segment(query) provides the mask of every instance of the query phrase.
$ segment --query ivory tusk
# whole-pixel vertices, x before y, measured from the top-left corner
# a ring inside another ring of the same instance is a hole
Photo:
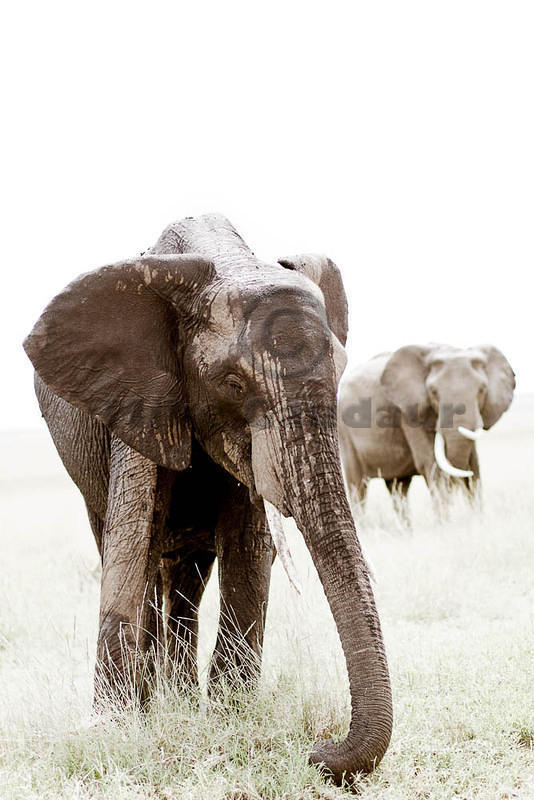
[[[475,441],[479,438],[483,431],[483,429],[479,428],[474,431],[463,426],[458,426],[457,430],[460,434],[469,439]]]
[[[268,501],[264,499],[264,506],[271,535],[278,555],[279,555],[281,562],[291,584],[298,594],[302,595],[302,589],[283,528],[282,520],[282,516],[276,507]]]
[[[465,478],[474,476],[472,470],[465,470],[454,467],[447,459],[445,451],[445,443],[442,434],[438,431],[436,431],[434,443],[434,452],[436,463],[441,470],[452,477]]]

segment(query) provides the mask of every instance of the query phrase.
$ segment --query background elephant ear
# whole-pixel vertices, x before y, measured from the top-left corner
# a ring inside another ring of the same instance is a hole
[[[324,255],[304,254],[278,259],[278,263],[285,268],[294,270],[304,275],[317,284],[322,291],[324,298],[328,323],[331,330],[344,347],[346,343],[348,328],[348,305],[340,270],[334,262]]]
[[[427,360],[431,348],[417,345],[409,345],[398,349],[393,353],[387,362],[381,377],[381,383],[389,399],[405,413],[409,407],[416,405],[420,413],[428,406],[428,401],[426,385],[426,378],[428,373]]]
[[[185,402],[181,360],[181,332],[184,324],[191,324],[191,313],[202,314],[202,290],[214,277],[214,264],[199,256],[185,255],[157,255],[125,261],[82,275],[52,300],[23,344],[38,374],[54,393],[103,422],[123,441],[156,463],[179,471],[189,465],[191,449],[191,430]]]
[[[487,397],[482,412],[483,423],[486,430],[492,427],[507,409],[511,403],[515,386],[515,375],[511,366],[501,351],[495,347],[488,344],[477,348],[484,353],[487,359],[486,368],[488,383]]]

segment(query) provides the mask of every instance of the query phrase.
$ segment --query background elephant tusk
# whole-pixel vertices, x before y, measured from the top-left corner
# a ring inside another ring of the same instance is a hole
[[[439,431],[436,431],[434,443],[434,452],[436,463],[441,470],[452,477],[463,477],[465,478],[474,476],[472,470],[465,470],[454,467],[447,459],[445,451],[445,443],[443,437]]]
[[[275,547],[285,571],[291,584],[298,594],[302,595],[302,589],[289,547],[286,536],[283,529],[282,516],[276,507],[264,498],[264,506],[270,531]]]
[[[459,425],[457,429],[460,434],[469,439],[475,441],[479,438],[483,431],[483,429],[479,428],[474,431]]]

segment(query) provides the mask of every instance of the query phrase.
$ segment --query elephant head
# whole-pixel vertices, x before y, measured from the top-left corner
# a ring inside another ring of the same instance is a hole
[[[453,477],[469,477],[473,474],[469,468],[474,443],[482,431],[492,427],[511,403],[515,382],[513,370],[501,351],[489,345],[466,349],[460,349],[442,345],[417,346],[412,344],[399,349],[390,356],[381,377],[381,382],[390,400],[405,414],[408,424],[424,426],[435,433],[434,448],[436,462],[442,471]]]
[[[336,389],[345,362],[344,347],[347,330],[347,304],[338,268],[322,256],[297,256],[266,264],[255,257],[227,220],[216,214],[170,225],[149,254],[83,275],[52,301],[24,345],[41,378],[56,394],[101,420],[118,437],[156,463],[178,471],[189,467],[193,437],[213,460],[249,488],[252,503],[269,502],[283,514],[293,516],[303,534],[328,599],[345,654],[351,691],[352,721],[346,741],[321,743],[311,755],[312,762],[323,762],[339,781],[341,774],[373,769],[388,747],[392,724],[391,698],[385,653],[372,591],[344,488],[339,457],[336,424]]]

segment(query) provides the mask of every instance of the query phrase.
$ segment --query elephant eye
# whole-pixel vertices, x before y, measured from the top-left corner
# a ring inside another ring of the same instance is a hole
[[[244,381],[238,376],[232,373],[225,376],[221,385],[226,395],[235,400],[242,400],[245,395],[246,389]]]

